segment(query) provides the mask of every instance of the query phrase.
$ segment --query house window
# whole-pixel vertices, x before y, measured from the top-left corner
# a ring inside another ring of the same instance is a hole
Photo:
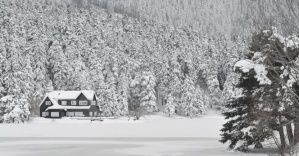
[[[42,117],[46,117],[49,116],[49,112],[42,112]]]
[[[76,105],[76,101],[71,101],[71,105]]]
[[[89,112],[89,116],[92,117],[93,116],[93,112]]]
[[[62,106],[63,105],[67,105],[67,101],[61,101]]]
[[[79,101],[79,105],[88,105],[88,102],[86,101]]]
[[[67,112],[67,116],[71,117],[75,116],[75,112]]]
[[[75,116],[81,117],[84,116],[83,112],[75,112]]]
[[[92,105],[96,105],[96,101],[92,101]]]
[[[46,101],[45,104],[47,105],[51,105],[51,101]]]
[[[51,112],[51,117],[59,117],[59,112]]]

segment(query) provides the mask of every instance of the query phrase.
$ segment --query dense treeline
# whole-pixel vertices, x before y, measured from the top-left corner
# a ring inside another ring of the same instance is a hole
[[[165,113],[176,113],[193,117],[205,112],[206,107],[213,103],[220,102],[225,102],[232,93],[231,85],[235,77],[231,72],[233,64],[242,57],[241,53],[245,47],[244,39],[236,38],[232,41],[223,36],[206,37],[191,29],[174,28],[150,22],[140,22],[136,19],[130,17],[112,13],[100,9],[96,6],[78,7],[64,1],[44,1],[15,0],[11,1],[1,1],[0,20],[0,60],[1,64],[0,75],[1,88],[0,92],[1,104],[1,122],[19,122],[24,120],[13,119],[21,114],[27,118],[28,114],[27,107],[31,109],[32,115],[37,114],[38,105],[45,93],[50,90],[74,90],[91,89],[96,91],[105,114],[113,116],[126,115],[130,104],[144,108],[147,113],[164,109],[161,105],[167,103]],[[20,103],[23,109],[14,109]]]
[[[176,27],[187,27],[198,31],[200,35],[214,36],[215,35],[224,34],[232,38],[236,36],[244,36],[249,37],[257,30],[268,28],[272,26],[277,26],[278,30],[284,32],[284,34],[290,34],[299,27],[298,16],[299,11],[298,7],[299,1],[295,0],[282,1],[280,0],[205,0],[121,0],[123,1],[115,0],[89,0],[90,4],[97,5],[108,10],[110,12],[114,12],[136,18],[140,20],[153,21],[157,23],[161,23]],[[75,0],[79,6],[83,2]]]

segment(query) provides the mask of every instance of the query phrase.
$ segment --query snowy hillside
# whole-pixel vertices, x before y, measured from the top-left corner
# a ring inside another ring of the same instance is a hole
[[[129,110],[136,106],[146,113],[156,112],[161,107],[160,111],[170,115],[175,113],[186,116],[193,117],[199,116],[205,113],[207,108],[214,104],[223,105],[230,98],[236,78],[232,70],[234,63],[243,57],[242,53],[246,48],[246,40],[240,36],[232,40],[224,36],[201,36],[199,32],[188,28],[176,28],[152,22],[141,22],[134,18],[123,15],[108,12],[95,6],[86,7],[77,7],[65,1],[47,1],[43,0],[7,1],[1,0],[1,6],[0,23],[2,23],[0,31],[0,60],[1,64],[0,71],[0,101],[3,105],[4,116],[0,118],[0,122],[11,123],[23,122],[29,119],[29,110],[32,116],[39,116],[39,105],[47,92],[54,90],[94,90],[99,100],[104,116],[124,116],[128,114]],[[22,111],[15,110],[17,103],[21,105]],[[9,96],[11,100],[7,101],[5,96]],[[16,114],[22,118],[15,118]]]
[[[299,0],[293,0],[121,0],[0,0],[0,156],[5,155],[80,155],[140,155],[140,150],[145,155],[241,155],[241,153],[231,153],[226,151],[237,151],[257,155],[274,152],[282,156],[286,154],[293,156],[299,153],[299,100]],[[93,95],[88,96],[80,90],[88,90]],[[63,153],[57,153],[58,149],[62,149]],[[77,116],[72,118],[64,116]]]

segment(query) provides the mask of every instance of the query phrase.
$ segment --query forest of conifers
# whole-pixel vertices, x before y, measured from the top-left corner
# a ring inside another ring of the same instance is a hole
[[[64,1],[60,0],[0,0],[0,123],[17,123],[27,121],[30,116],[39,116],[39,104],[47,92],[54,90],[94,90],[99,98],[99,102],[104,116],[126,116],[132,108],[142,107],[143,114],[162,111],[170,115],[175,113],[193,118],[205,113],[208,107],[216,106],[220,108],[228,118],[234,116],[234,102],[245,99],[238,99],[241,91],[235,88],[243,88],[243,95],[260,95],[255,91],[245,92],[253,88],[248,87],[246,81],[252,79],[257,88],[264,91],[274,82],[275,76],[266,78],[265,74],[270,73],[264,65],[257,69],[254,63],[259,63],[257,57],[267,58],[268,54],[255,53],[268,51],[262,48],[273,44],[265,41],[263,38],[276,39],[283,45],[282,35],[287,36],[296,32],[298,22],[298,2],[292,0],[288,1],[270,0],[238,0],[167,0],[163,1],[147,0],[91,0],[87,1],[75,0]],[[235,72],[235,64],[241,59],[247,59],[243,64],[239,63],[241,70]],[[282,49],[290,48],[292,52],[296,51],[296,44],[287,44]],[[266,134],[256,142],[252,141],[248,143],[257,145],[270,135]],[[247,69],[255,69],[255,76],[247,74]],[[273,129],[280,131],[278,125],[286,126],[277,122]],[[280,60],[279,66],[282,71],[288,67],[282,68],[282,62],[287,60]],[[268,105],[266,109],[275,110],[281,110]],[[223,132],[230,130],[231,126],[228,122],[228,129],[223,128]],[[295,117],[290,117],[287,121],[293,122]],[[264,29],[268,30],[260,34],[256,34]],[[296,60],[294,56],[286,61]],[[296,80],[292,80],[290,89]],[[239,150],[248,150],[242,146]],[[245,69],[244,64],[251,65]],[[285,71],[281,77],[288,75]],[[298,39],[294,37],[285,40]],[[235,147],[233,140],[231,148]],[[231,102],[233,96],[236,100]],[[243,131],[240,136],[244,135]]]
[[[1,40],[0,45],[1,77],[1,97],[8,96],[14,96],[4,100],[16,101],[11,103],[22,103],[22,107],[30,106],[31,115],[38,115],[38,105],[48,90],[94,90],[100,98],[106,115],[125,115],[127,111],[127,105],[131,97],[137,96],[145,105],[149,105],[149,111],[157,111],[157,106],[170,97],[174,97],[173,101],[180,102],[179,111],[183,115],[194,116],[203,113],[208,103],[225,100],[230,94],[230,84],[233,80],[231,69],[234,63],[242,57],[241,53],[245,46],[245,39],[237,37],[232,40],[225,35],[202,35],[200,31],[182,27],[175,27],[145,21],[141,22],[136,18],[109,12],[95,4],[81,4],[77,6],[75,2],[55,1],[26,1],[17,0],[15,1],[1,1]],[[187,108],[188,96],[194,96],[194,108]],[[11,111],[14,106],[6,106],[4,114]],[[179,97],[186,97],[185,101]]]

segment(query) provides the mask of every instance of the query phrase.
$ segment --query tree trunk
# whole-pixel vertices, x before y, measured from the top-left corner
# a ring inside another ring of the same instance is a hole
[[[280,137],[280,150],[283,151],[285,150],[286,144],[285,135],[284,134],[283,127],[282,126],[278,128],[278,130]]]
[[[299,139],[299,117],[295,117],[297,118],[294,120],[294,145],[296,145],[298,143]]]
[[[294,145],[294,139],[293,141],[294,137],[291,123],[290,123],[286,125],[288,139],[289,141],[289,145],[292,146]]]

